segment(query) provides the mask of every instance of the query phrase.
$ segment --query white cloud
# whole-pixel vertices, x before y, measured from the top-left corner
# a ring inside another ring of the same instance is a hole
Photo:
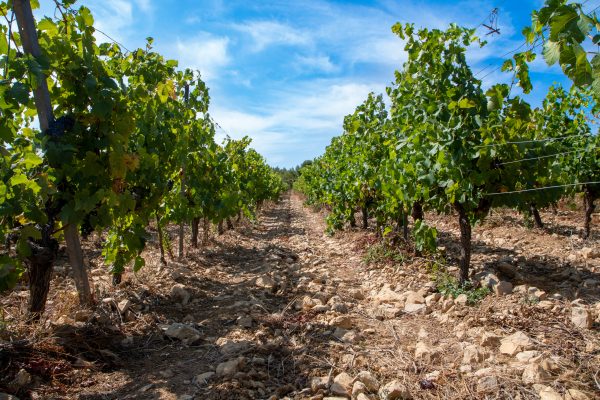
[[[178,39],[175,44],[174,53],[170,55],[178,60],[180,69],[189,68],[200,71],[204,81],[216,80],[221,75],[221,69],[228,65],[231,59],[228,50],[229,38],[225,37],[216,37],[206,33],[201,33],[193,38],[184,40]],[[173,53],[173,49],[171,48],[165,50],[166,54]]]
[[[91,9],[95,22],[95,27],[101,31],[107,34],[112,38],[120,42],[124,41],[126,37],[126,32],[131,28],[133,21],[133,6],[131,2],[124,0],[108,0],[101,2],[90,2],[87,6]],[[101,34],[97,33],[96,36],[99,41],[104,42],[110,40]]]
[[[320,56],[316,55],[314,56],[297,56],[295,64],[298,70],[305,71],[316,71],[329,73],[338,71],[339,67],[334,64],[331,60],[329,56]]]
[[[232,27],[237,30],[250,36],[254,43],[253,51],[259,52],[270,46],[276,45],[297,46],[303,46],[311,43],[311,39],[307,32],[303,32],[295,29],[287,25],[274,21],[252,21],[242,24],[237,24]]]
[[[151,0],[135,0],[135,2],[138,8],[143,12],[148,13],[152,11],[153,10],[153,6]]]
[[[280,90],[271,94],[271,99],[268,103],[255,108],[242,111],[231,109],[229,105],[213,104],[211,113],[217,121],[233,139],[248,135],[253,139],[253,147],[267,158],[271,164],[290,166],[315,156],[327,145],[332,137],[341,133],[344,116],[353,112],[356,107],[365,100],[369,92],[374,91],[378,93],[384,90],[382,85],[353,83],[348,81],[323,80]],[[218,132],[221,138],[225,136],[225,132]]]

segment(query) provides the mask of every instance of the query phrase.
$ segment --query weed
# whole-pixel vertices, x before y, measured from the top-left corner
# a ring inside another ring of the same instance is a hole
[[[527,296],[523,299],[523,303],[529,306],[533,306],[539,303],[540,301],[540,299],[538,297],[534,296]]]
[[[398,250],[390,246],[384,242],[380,242],[372,245],[368,249],[363,259],[366,264],[368,265],[376,263],[389,263],[398,264],[404,262],[404,255]]]
[[[466,295],[468,299],[468,303],[472,305],[478,303],[490,293],[490,289],[486,287],[476,287],[472,282],[468,281],[463,285],[461,286],[457,278],[448,273],[441,260],[433,260],[428,266],[428,270],[434,277],[438,291],[443,295],[455,298],[462,294]]]

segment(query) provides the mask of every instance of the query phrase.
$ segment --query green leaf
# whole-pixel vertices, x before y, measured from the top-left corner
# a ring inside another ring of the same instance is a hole
[[[552,65],[558,62],[560,57],[560,44],[557,42],[555,42],[548,40],[544,43],[543,54],[545,60],[548,65]]]
[[[28,103],[29,99],[29,88],[25,85],[19,82],[15,82],[9,90],[7,94],[19,103],[24,105]]]

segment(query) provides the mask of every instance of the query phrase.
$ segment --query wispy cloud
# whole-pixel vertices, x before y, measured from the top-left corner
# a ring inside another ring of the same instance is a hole
[[[232,137],[237,138],[247,135],[253,138],[253,147],[263,154],[269,162],[281,165],[292,165],[313,157],[330,142],[332,137],[341,133],[343,117],[353,112],[356,106],[365,100],[370,91],[382,92],[385,88],[378,84],[363,84],[330,80],[322,80],[317,82],[309,82],[293,88],[279,90],[267,104],[262,104],[244,111],[235,110],[219,102],[213,106],[213,115],[218,122]]]
[[[334,72],[339,71],[339,67],[332,62],[330,57],[325,55],[318,55],[310,56],[298,55],[295,60],[295,64],[296,68],[300,71],[307,72],[319,72],[330,73]]]
[[[165,48],[165,54],[172,55],[175,59],[179,60],[179,67],[182,69],[188,68],[200,71],[204,81],[212,81],[217,79],[222,75],[223,67],[227,66],[231,60],[228,50],[229,43],[230,41],[228,37],[217,37],[207,33],[200,33],[192,38],[186,39],[177,39],[174,48]]]
[[[258,53],[270,46],[278,45],[291,46],[301,46],[311,44],[311,39],[307,32],[303,32],[285,24],[275,21],[250,21],[242,24],[235,24],[233,28],[251,37],[253,41],[253,50]]]

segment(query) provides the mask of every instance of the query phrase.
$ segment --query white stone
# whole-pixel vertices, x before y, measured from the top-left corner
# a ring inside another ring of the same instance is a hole
[[[538,393],[539,397],[540,395],[540,400],[563,400],[563,397],[557,392],[552,388],[548,386],[537,384],[534,387]]]
[[[463,293],[456,297],[455,302],[454,300],[455,304],[456,304],[464,306],[467,305],[468,301],[468,297],[467,295]]]
[[[185,343],[192,343],[201,338],[200,332],[193,328],[187,325],[180,323],[175,323],[170,325],[165,332],[165,335],[169,337],[178,339]]]
[[[119,312],[123,315],[124,314],[128,311],[132,304],[130,300],[126,299],[119,302],[117,307]]]
[[[329,385],[329,377],[312,377],[310,381],[311,391],[316,392],[322,389],[327,389]]]
[[[272,277],[268,275],[262,275],[255,280],[255,285],[262,288],[267,289],[272,289],[274,288],[276,284]]]
[[[361,394],[365,394],[369,392],[365,384],[359,381],[355,381],[352,387],[351,396],[354,400],[355,399]]]
[[[591,398],[585,393],[579,390],[575,389],[567,389],[565,395],[564,400],[591,400]]]
[[[216,374],[220,376],[229,376],[233,375],[239,371],[244,366],[245,362],[245,357],[238,357],[238,358],[231,360],[218,364],[216,370]]]
[[[330,388],[330,392],[335,395],[342,395],[346,396],[351,394],[352,388],[352,383],[353,381],[350,375],[345,372],[343,372],[337,375],[336,375]]]
[[[549,377],[547,373],[543,370],[539,364],[528,364],[524,370],[522,376],[522,380],[524,384],[531,384],[540,383],[546,381]]]
[[[355,381],[359,381],[361,382],[366,386],[368,390],[372,392],[376,392],[378,391],[380,387],[380,383],[378,380],[371,372],[367,371],[362,371],[357,374],[357,375],[354,380]]]
[[[424,341],[421,341],[416,344],[415,353],[415,359],[422,359],[427,361],[431,361],[435,359],[439,355],[439,351]]]
[[[496,347],[500,342],[500,336],[490,332],[485,332],[481,337],[480,344],[481,346],[488,347]]]
[[[507,295],[512,293],[513,289],[513,284],[507,281],[499,281],[493,288],[495,294],[499,296]]]
[[[406,305],[405,303],[404,311],[407,313],[414,314],[423,315],[428,313],[428,309],[426,305],[425,304],[413,303],[407,303]]]
[[[198,385],[206,385],[210,379],[211,378],[215,375],[215,372],[210,371],[197,375],[193,380],[193,382]]]
[[[411,291],[404,293],[404,295],[406,298],[405,302],[407,305],[410,304],[424,304],[425,300],[422,294],[417,292]]]
[[[464,348],[463,355],[462,364],[475,364],[484,360],[486,354],[476,345],[469,345]]]
[[[382,400],[397,400],[412,399],[412,397],[405,385],[398,380],[393,380],[380,388],[379,393],[379,398]]]
[[[592,328],[593,324],[593,317],[592,313],[588,310],[582,307],[573,307],[571,314],[571,321],[575,327],[587,329]]]
[[[522,331],[518,331],[513,334],[501,340],[500,353],[505,354],[512,356],[521,351],[528,350],[532,347],[533,343],[529,337]]]
[[[188,304],[189,300],[190,300],[191,296],[189,292],[183,284],[175,284],[171,289],[171,297],[176,300],[180,302],[183,306],[184,305]]]
[[[499,385],[498,382],[497,378],[494,376],[483,376],[478,380],[477,385],[477,391],[481,393],[488,393],[497,391]]]
[[[528,363],[537,362],[541,358],[541,354],[539,351],[533,350],[528,350],[530,351],[525,351],[517,353],[516,355],[516,359],[520,362],[524,363]]]
[[[400,294],[392,290],[388,287],[384,287],[374,296],[373,300],[380,303],[388,303],[403,302],[403,296]]]

